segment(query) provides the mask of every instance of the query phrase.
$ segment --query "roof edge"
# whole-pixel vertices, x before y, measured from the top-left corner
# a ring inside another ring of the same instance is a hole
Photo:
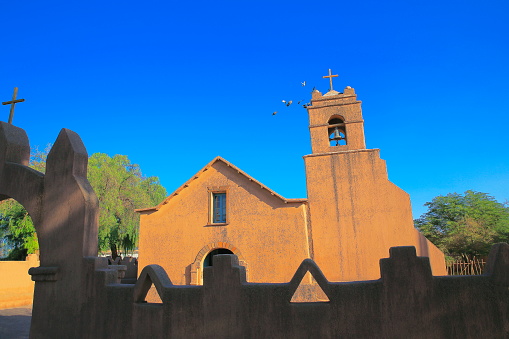
[[[221,161],[225,164],[244,176],[248,178],[248,180],[253,182],[259,185],[262,189],[266,189],[270,194],[279,198],[285,203],[306,203],[308,200],[304,198],[300,199],[287,199],[277,193],[249,175],[234,165],[223,158],[219,156],[217,156],[187,181],[168,196],[159,204],[156,206],[148,208],[137,209],[133,210],[138,213],[153,211],[158,211],[163,205],[167,204],[169,200],[180,193],[183,189],[188,187],[191,182],[198,178],[201,174],[209,169],[212,165],[218,161]]]

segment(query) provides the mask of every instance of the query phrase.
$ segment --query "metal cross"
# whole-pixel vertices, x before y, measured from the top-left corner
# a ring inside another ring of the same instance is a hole
[[[26,100],[24,99],[16,99],[18,90],[17,86],[16,88],[15,86],[13,96],[11,101],[2,102],[2,105],[6,105],[10,104],[11,105],[9,118],[8,123],[11,124],[13,119],[14,113],[15,104],[20,102],[24,102]]]
[[[330,82],[330,91],[334,90],[333,89],[333,85],[332,78],[334,77],[338,77],[338,75],[332,75],[331,69],[329,69],[329,75],[327,76],[323,76],[323,78],[329,78]]]

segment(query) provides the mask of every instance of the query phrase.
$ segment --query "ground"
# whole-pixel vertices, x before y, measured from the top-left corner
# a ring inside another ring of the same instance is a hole
[[[32,313],[32,305],[23,307],[7,309],[0,310],[0,339],[28,339],[29,337],[30,325]]]

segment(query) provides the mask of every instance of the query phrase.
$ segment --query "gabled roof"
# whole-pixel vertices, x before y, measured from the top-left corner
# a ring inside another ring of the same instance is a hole
[[[158,205],[154,207],[141,209],[135,209],[135,212],[139,212],[158,211],[162,206],[166,204],[174,197],[190,185],[190,183],[200,177],[200,175],[210,169],[215,163],[219,161],[232,168],[233,170],[247,178],[250,181],[260,186],[261,189],[267,190],[270,194],[279,198],[285,203],[302,203],[307,202],[307,199],[287,199],[278,194],[252,177],[221,157],[217,156],[190,179],[171,194]]]

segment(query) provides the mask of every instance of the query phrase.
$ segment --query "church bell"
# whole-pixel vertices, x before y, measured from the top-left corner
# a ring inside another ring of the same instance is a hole
[[[336,127],[334,128],[333,137],[329,139],[332,141],[337,141],[337,142],[344,139],[343,135],[342,137],[340,132],[338,128],[339,127]]]

